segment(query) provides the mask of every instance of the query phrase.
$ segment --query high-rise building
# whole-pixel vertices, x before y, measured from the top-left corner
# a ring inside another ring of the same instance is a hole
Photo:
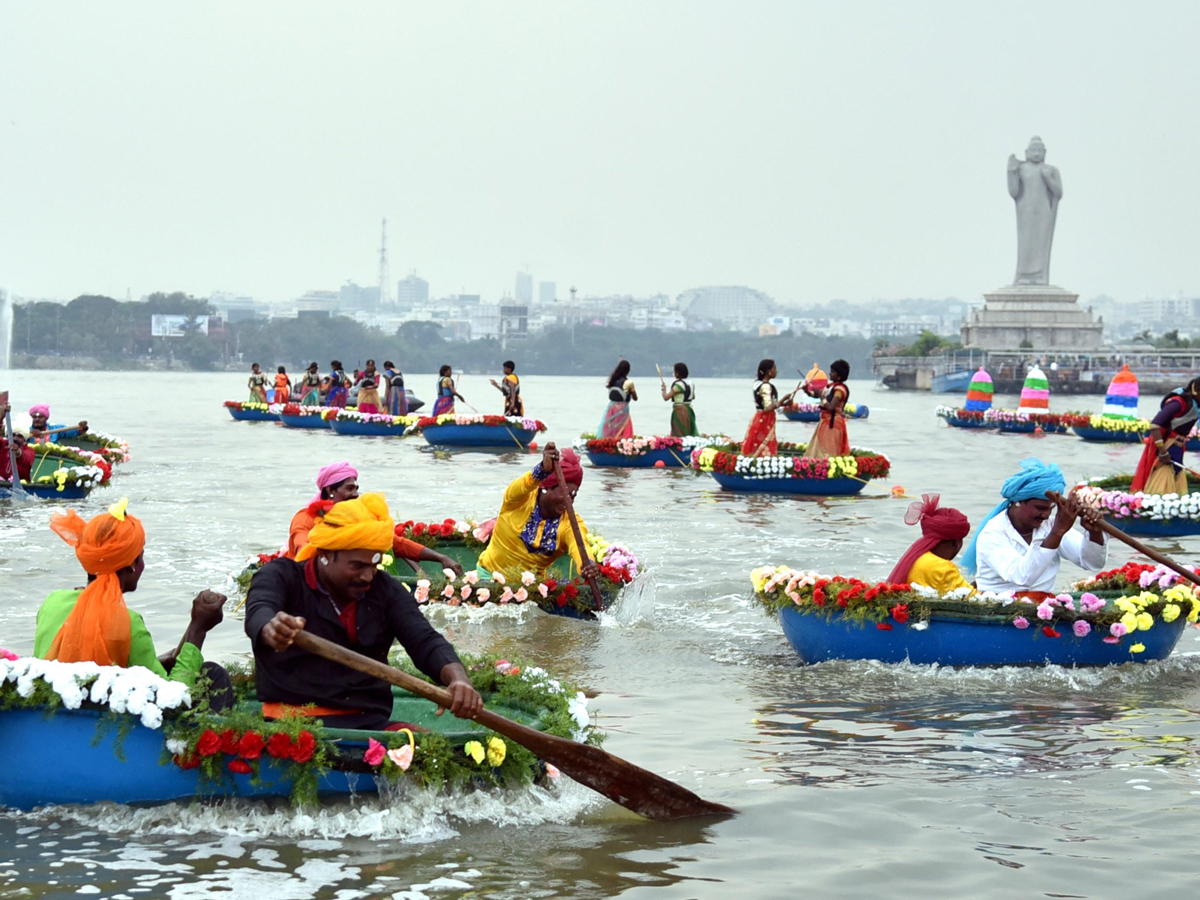
[[[538,302],[542,305],[549,305],[556,302],[556,283],[544,281],[539,283],[538,288]]]
[[[416,271],[412,270],[408,276],[397,283],[397,305],[403,309],[411,309],[427,302],[429,298],[429,285],[427,281],[417,276]]]
[[[515,297],[519,302],[527,304],[532,302],[533,298],[533,282],[532,275],[528,272],[517,272],[515,280]]]

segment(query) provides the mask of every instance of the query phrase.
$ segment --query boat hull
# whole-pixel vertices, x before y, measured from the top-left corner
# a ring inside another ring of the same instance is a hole
[[[860,493],[866,485],[863,481],[845,478],[823,479],[795,478],[756,478],[712,472],[712,476],[724,490],[744,492],[775,493],[816,496],[839,496],[854,495]]]
[[[892,631],[878,629],[874,623],[858,624],[835,614],[830,619],[785,608],[778,614],[786,639],[803,662],[814,663],[835,660],[876,660],[888,663],[907,662],[920,665],[971,666],[1031,665],[1102,666],[1132,662],[1143,663],[1167,658],[1177,644],[1186,623],[1183,616],[1171,623],[1157,623],[1148,631],[1138,633],[1137,640],[1145,645],[1144,653],[1130,653],[1131,641],[1127,638],[1118,644],[1105,644],[1102,633],[1094,632],[1081,638],[1062,628],[1060,638],[1046,637],[1037,626],[1019,630],[1009,622],[988,622],[934,617],[923,631],[892,621]]]
[[[257,410],[238,409],[226,407],[234,420],[239,421],[279,421],[280,417],[278,414],[267,411]]]
[[[1037,433],[1039,426],[1043,434],[1068,434],[1067,426],[1042,424],[1030,421],[1002,421],[998,423],[1000,433],[1030,434]]]
[[[1179,537],[1200,535],[1200,521],[1192,519],[1159,519],[1115,518],[1106,517],[1106,521],[1123,532],[1132,536],[1159,537]]]
[[[285,427],[303,429],[331,429],[331,423],[320,415],[289,415],[280,413],[277,418]]]
[[[486,448],[502,448],[519,446],[526,449],[538,432],[510,426],[444,424],[429,426],[422,429],[422,433],[429,444],[436,446]]]
[[[820,415],[819,411],[798,410],[784,410],[782,415],[789,420],[810,423],[816,423],[820,420]],[[865,419],[869,418],[869,408],[864,404],[858,404],[854,412],[845,414],[845,418],[850,419]]]
[[[1144,433],[1132,432],[1120,432],[1083,426],[1072,426],[1072,430],[1085,441],[1112,443],[1141,443],[1144,437]]]
[[[934,393],[953,393],[964,392],[969,385],[972,373],[969,369],[955,372],[935,375],[931,379],[930,391]]]
[[[29,485],[23,484],[25,493],[38,499],[57,500],[79,500],[87,497],[92,488],[75,485],[66,485],[60,492],[55,484],[43,484]],[[11,481],[0,482],[0,499],[11,499],[13,495]]]
[[[338,434],[364,436],[382,436],[401,437],[405,435],[408,426],[402,425],[391,425],[375,422],[362,422],[358,421],[333,419],[329,423],[332,430]]]
[[[681,450],[661,449],[649,451],[641,455],[610,454],[591,451],[585,451],[589,461],[594,467],[633,468],[646,468],[663,467],[678,468],[690,466],[687,451]]]
[[[950,427],[981,430],[991,429],[997,427],[994,423],[983,420],[963,419],[952,417],[943,419]]]

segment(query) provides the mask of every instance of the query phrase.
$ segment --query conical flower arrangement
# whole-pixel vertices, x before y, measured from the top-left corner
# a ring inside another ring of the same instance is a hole
[[[1045,373],[1036,364],[1027,372],[1023,386],[1018,414],[1041,415],[1049,412],[1049,384]]]
[[[1113,378],[1107,390],[1102,415],[1107,418],[1122,419],[1136,419],[1139,395],[1139,388],[1136,376],[1126,364]]]
[[[984,412],[991,408],[994,390],[993,380],[989,373],[981,366],[972,377],[968,388],[965,409],[969,411]]]

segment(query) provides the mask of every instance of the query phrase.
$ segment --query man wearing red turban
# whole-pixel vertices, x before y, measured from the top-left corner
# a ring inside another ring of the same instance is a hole
[[[953,508],[939,508],[939,494],[925,494],[922,500],[911,504],[905,516],[906,525],[921,524],[922,537],[913,543],[894,568],[888,578],[889,583],[917,583],[935,589],[944,594],[965,587],[974,593],[975,589],[964,579],[953,561],[962,548],[964,540],[970,533],[970,523],[966,516]]]
[[[558,558],[569,552],[581,574],[597,574],[598,570],[586,547],[587,530],[581,518],[578,523],[586,544],[578,547],[569,523],[563,521],[568,497],[574,498],[582,482],[583,469],[577,453],[569,449],[560,454],[554,443],[548,443],[544,449],[542,462],[510,484],[506,490],[491,538],[478,563],[480,574],[490,579],[493,572],[514,573],[529,571],[540,575]],[[566,485],[560,485],[553,468],[558,459]]]

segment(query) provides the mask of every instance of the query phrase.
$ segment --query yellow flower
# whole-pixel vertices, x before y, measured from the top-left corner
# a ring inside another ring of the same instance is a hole
[[[1125,627],[1127,631],[1131,633],[1137,630],[1139,626],[1137,614],[1131,612],[1127,612],[1122,617],[1120,621]]]
[[[1172,622],[1181,614],[1181,609],[1178,605],[1172,604],[1166,604],[1162,612],[1162,620],[1166,623]]]
[[[478,764],[482,763],[485,753],[483,745],[478,741],[473,740],[466,743],[463,748],[466,754]]]
[[[1133,644],[1129,649],[1131,653],[1140,653],[1145,651],[1145,645],[1141,643]]]
[[[487,750],[487,760],[489,765],[496,768],[502,764],[506,756],[506,744],[501,738],[494,736],[488,739]]]
[[[1123,613],[1132,613],[1136,612],[1137,606],[1130,598],[1122,597],[1115,601],[1114,606]]]
[[[751,573],[751,580],[755,593],[760,593],[773,570],[769,567],[762,567],[753,570]]]
[[[1188,614],[1187,619],[1189,623],[1196,623],[1200,615],[1200,601],[1192,599],[1191,608]]]
[[[1137,615],[1138,626],[1139,630],[1148,630],[1152,628],[1154,623],[1153,617],[1148,613],[1142,612]]]

